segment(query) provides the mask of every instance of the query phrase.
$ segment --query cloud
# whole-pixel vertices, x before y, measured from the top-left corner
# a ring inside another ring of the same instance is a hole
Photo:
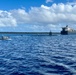
[[[43,30],[43,28],[46,29],[44,28],[51,29],[51,28],[55,29],[63,25],[63,26],[67,24],[71,25],[75,25],[76,23],[76,10],[75,12],[76,8],[76,4],[72,4],[74,3],[70,4],[71,3],[68,4],[69,3],[65,4],[61,3],[57,4],[55,3],[50,6],[41,5],[41,7],[31,7],[28,12],[24,9],[17,9],[9,11],[0,11],[0,27],[1,25],[4,26],[9,26],[24,25],[28,25],[32,26],[30,25],[34,26],[30,28],[36,29],[42,27]]]
[[[26,24],[24,23],[33,24],[39,24],[37,25],[42,24],[43,25],[52,24],[56,24],[67,23],[65,24],[70,23],[68,24],[76,23],[76,10],[75,12],[76,8],[76,5],[73,6],[69,4],[65,4],[61,3],[57,4],[54,3],[53,5],[49,7],[44,5],[41,5],[41,7],[30,7],[32,8],[28,11],[30,12],[27,12],[23,9],[19,9],[10,11],[10,12],[15,19],[16,19],[18,24]]]
[[[28,12],[27,12],[23,9],[18,9],[16,10],[11,10],[10,12],[12,15],[16,20],[18,24],[22,24],[29,23],[31,20],[30,21],[31,17]]]
[[[72,2],[67,2],[68,5],[74,5],[72,6],[76,5],[76,1]]]
[[[11,26],[16,26],[17,24],[16,20],[11,14],[11,13],[6,11],[0,10],[0,27]]]
[[[53,2],[53,0],[46,0],[46,3]]]

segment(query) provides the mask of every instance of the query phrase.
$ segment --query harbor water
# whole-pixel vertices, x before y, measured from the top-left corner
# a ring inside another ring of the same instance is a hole
[[[76,35],[58,35],[54,36],[42,35],[13,35],[8,37],[12,38],[10,39],[12,40],[0,40],[0,75],[76,75]]]

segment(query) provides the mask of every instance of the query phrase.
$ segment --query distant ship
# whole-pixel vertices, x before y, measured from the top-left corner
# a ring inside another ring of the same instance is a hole
[[[62,29],[61,34],[64,35],[72,34],[76,34],[76,30],[73,29],[69,27],[68,26],[67,24],[66,27],[62,27]]]

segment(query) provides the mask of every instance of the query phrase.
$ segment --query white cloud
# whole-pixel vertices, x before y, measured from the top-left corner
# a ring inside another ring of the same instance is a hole
[[[41,7],[30,7],[32,8],[28,11],[30,12],[27,12],[23,9],[13,10],[11,11],[12,15],[17,21],[18,24],[23,24],[27,23],[32,24],[30,23],[35,24],[40,24],[44,25],[47,24],[45,25],[50,24],[54,24],[67,23],[65,24],[70,23],[68,24],[76,23],[76,10],[75,12],[76,8],[76,5],[72,6],[72,5],[60,3],[61,4],[56,5],[58,4],[53,4],[53,5],[49,7],[47,6],[41,5]]]
[[[46,3],[53,2],[53,0],[46,0]]]
[[[16,26],[17,24],[16,19],[12,16],[10,12],[0,10],[0,26],[4,27],[7,26]]]
[[[32,28],[38,29],[36,28],[41,26],[42,28],[47,27],[49,29],[50,26],[48,25],[51,25],[51,27],[56,29],[56,27],[61,27],[58,25],[67,25],[65,24],[75,25],[76,23],[76,10],[75,12],[76,8],[76,4],[67,4],[69,3],[65,4],[61,3],[57,4],[53,3],[55,4],[52,4],[52,6],[48,6],[50,7],[43,5],[40,6],[42,7],[31,7],[31,8],[28,12],[24,10],[26,9],[18,9],[12,10],[8,12],[9,11],[0,11],[0,26],[3,25],[1,26],[6,26],[10,25],[8,26],[23,25],[29,25],[27,24],[32,25],[34,25]]]
[[[29,23],[29,21],[32,21],[30,19],[32,18],[28,16],[31,16],[27,13],[29,12],[27,12],[23,9],[18,9],[16,10],[11,10],[10,12],[15,19],[16,19],[18,24],[22,24]]]

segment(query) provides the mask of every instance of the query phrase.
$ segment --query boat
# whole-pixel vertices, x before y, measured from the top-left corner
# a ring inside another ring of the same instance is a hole
[[[76,30],[73,29],[69,27],[68,26],[67,24],[66,27],[62,27],[61,34],[64,35],[72,34],[76,34]]]
[[[12,40],[7,36],[2,36],[1,35],[0,40]]]

